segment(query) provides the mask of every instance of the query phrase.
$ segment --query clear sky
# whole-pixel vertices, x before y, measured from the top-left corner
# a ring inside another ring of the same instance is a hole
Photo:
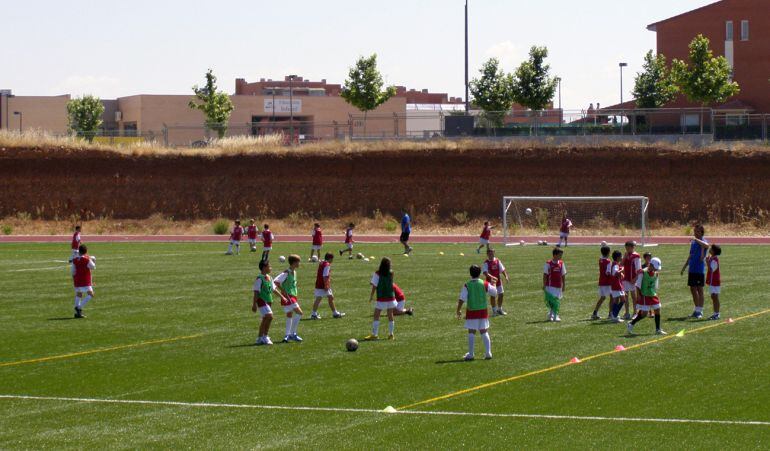
[[[3,0],[0,21],[4,42],[0,65],[0,86],[20,95],[94,94],[106,99],[135,94],[187,94],[193,84],[202,83],[206,69],[212,67],[219,79],[220,88],[232,94],[235,79],[280,78],[292,72],[310,79],[342,83],[349,67],[359,55],[378,53],[380,68],[389,84],[448,93],[452,96],[463,96],[463,0],[310,0],[270,1],[132,0],[119,2],[100,0]],[[626,99],[646,51],[655,48],[655,33],[646,30],[646,25],[707,4],[713,0],[577,1],[470,0],[470,52],[471,78],[475,77],[482,62],[493,55],[500,58],[506,70],[513,71],[534,44],[549,47],[552,72],[562,77],[563,107],[577,109],[598,102],[605,106],[619,102],[619,61],[629,62],[625,77]]]

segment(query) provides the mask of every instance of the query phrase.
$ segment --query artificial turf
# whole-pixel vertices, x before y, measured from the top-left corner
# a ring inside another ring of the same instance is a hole
[[[120,404],[58,399],[0,398],[0,448],[344,448],[348,449],[493,447],[498,448],[767,448],[770,444],[770,424],[741,424],[746,421],[770,422],[770,339],[770,313],[738,319],[768,309],[766,290],[770,283],[761,247],[727,247],[723,255],[722,325],[697,331],[715,323],[684,318],[693,310],[685,278],[678,274],[688,250],[680,245],[650,248],[664,263],[660,289],[664,329],[673,334],[685,329],[685,335],[634,348],[638,344],[656,339],[652,319],[637,324],[638,337],[627,337],[624,325],[588,321],[596,296],[598,247],[568,247],[565,255],[568,277],[560,324],[546,322],[541,282],[542,264],[551,256],[549,247],[499,248],[498,254],[512,276],[505,293],[509,316],[491,318],[493,361],[460,362],[467,344],[463,323],[453,316],[460,287],[468,278],[468,266],[484,261],[470,245],[418,245],[412,257],[402,257],[398,245],[358,244],[356,250],[378,258],[368,263],[336,257],[331,281],[343,319],[333,320],[324,301],[321,307],[322,321],[308,321],[316,265],[305,262],[308,245],[276,243],[273,254],[274,275],[284,267],[275,258],[295,251],[304,257],[299,273],[300,302],[306,314],[298,329],[305,342],[254,347],[259,316],[249,311],[258,253],[226,257],[223,244],[93,244],[89,252],[98,257],[94,280],[97,297],[86,307],[87,320],[72,320],[72,292],[66,245],[10,244],[0,245],[0,285],[4,294],[0,319],[0,395],[211,404],[204,405]],[[356,353],[345,352],[344,341],[370,333],[369,278],[383,255],[394,259],[395,276],[416,316],[396,318],[396,341],[363,342]],[[398,408],[467,389],[611,351],[619,344],[633,348],[412,407],[411,411],[737,421],[733,424],[650,421],[610,421],[601,419],[420,415],[333,411],[260,409],[256,405],[371,409]],[[276,342],[283,336],[284,318],[277,303],[271,336]]]

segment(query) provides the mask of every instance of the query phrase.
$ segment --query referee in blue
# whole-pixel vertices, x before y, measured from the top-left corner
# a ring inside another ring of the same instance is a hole
[[[410,254],[413,249],[408,243],[410,238],[411,230],[411,218],[404,207],[402,209],[401,230],[400,241],[404,248],[404,254]]]
[[[688,283],[692,296],[694,307],[692,318],[699,319],[703,318],[704,296],[705,274],[705,261],[709,245],[704,239],[705,230],[702,224],[696,224],[694,228],[694,235],[696,239],[691,241],[689,255],[682,268],[681,275],[684,275],[685,270],[688,270]]]

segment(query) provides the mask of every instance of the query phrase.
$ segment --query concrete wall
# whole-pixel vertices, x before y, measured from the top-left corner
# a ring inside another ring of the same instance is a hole
[[[3,97],[0,101],[0,105],[2,117],[0,129],[19,130],[20,116],[12,114],[15,110],[22,113],[22,122],[23,130],[40,129],[56,134],[66,134],[68,130],[68,123],[66,106],[70,99],[69,94],[59,96],[25,96]]]

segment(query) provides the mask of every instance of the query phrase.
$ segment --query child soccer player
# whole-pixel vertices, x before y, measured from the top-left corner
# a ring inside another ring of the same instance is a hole
[[[246,230],[246,232],[250,248],[250,252],[256,252],[257,248],[256,242],[257,236],[257,227],[255,224],[255,220],[251,219],[249,225]]]
[[[312,237],[311,251],[309,261],[313,261],[312,260],[314,253],[316,254],[319,261],[321,257],[320,251],[322,247],[323,243],[323,236],[320,224],[318,223],[314,223],[314,227],[311,235]]]
[[[546,304],[549,309],[547,320],[553,322],[562,322],[559,315],[560,307],[560,303],[563,297],[563,293],[566,286],[566,279],[567,269],[562,259],[563,255],[563,250],[558,247],[553,249],[552,254],[552,259],[546,262],[543,271],[543,288],[545,295],[545,300]]]
[[[563,215],[561,224],[560,229],[559,244],[556,246],[561,247],[563,241],[563,245],[565,248],[568,244],[568,239],[571,229],[573,225],[572,221],[566,217],[566,211]]]
[[[256,345],[273,345],[268,333],[273,318],[271,306],[274,292],[277,292],[281,298],[281,304],[288,303],[283,294],[277,290],[273,280],[269,275],[271,269],[269,261],[259,261],[259,267],[260,273],[255,281],[253,288],[254,295],[253,298],[252,311],[256,313],[258,310],[262,319],[259,328],[259,335],[256,341]]]
[[[353,259],[353,246],[354,242],[353,237],[353,230],[356,226],[352,223],[350,223],[347,228],[345,232],[345,248],[339,251],[341,257],[345,252],[349,252],[349,259]]]
[[[71,255],[68,261],[70,263],[79,256],[79,248],[81,244],[81,225],[75,225],[74,232],[71,241]]]
[[[719,245],[714,244],[709,247],[709,256],[707,259],[707,271],[706,282],[710,288],[710,294],[712,301],[714,313],[709,318],[709,320],[720,320],[720,305],[721,279],[719,257],[722,251]]]
[[[286,301],[281,303],[286,317],[286,330],[283,342],[290,342],[290,341],[303,342],[302,338],[298,336],[297,330],[303,313],[298,302],[297,274],[296,270],[300,265],[301,258],[297,255],[289,255],[288,259],[289,267],[275,278],[275,283]]]
[[[628,333],[632,335],[636,324],[647,316],[648,312],[655,311],[655,320],[656,334],[661,335],[668,335],[661,328],[660,324],[661,320],[660,310],[661,306],[657,291],[659,287],[659,272],[662,266],[660,258],[652,258],[650,264],[646,270],[642,273],[641,292],[638,309],[637,316],[627,324]]]
[[[371,281],[371,290],[369,302],[372,302],[375,294],[377,295],[372,326],[372,334],[364,339],[368,341],[378,340],[380,317],[383,310],[387,311],[388,321],[388,340],[394,340],[394,331],[395,327],[394,312],[397,306],[393,281],[394,275],[391,260],[386,257],[381,260],[379,268],[373,275]]]
[[[494,227],[490,225],[489,221],[485,221],[484,226],[479,239],[479,245],[477,249],[477,253],[480,253],[481,250],[485,245],[488,253],[490,249],[489,243],[490,242],[492,230]]]
[[[235,220],[233,228],[230,235],[230,243],[227,251],[224,255],[233,255],[233,247],[235,246],[236,251],[236,255],[239,255],[240,249],[240,243],[244,230],[241,224],[240,220]]]
[[[393,286],[397,303],[396,309],[393,314],[397,316],[406,314],[407,315],[412,316],[414,312],[414,308],[405,309],[405,303],[406,301],[404,292],[401,289],[395,282]]]
[[[504,316],[508,314],[502,309],[504,290],[501,275],[505,277],[506,282],[509,282],[509,277],[505,267],[501,261],[495,257],[495,251],[492,249],[487,249],[487,260],[483,263],[482,272],[489,282],[493,277],[496,281],[496,288],[497,296],[490,298],[492,314],[494,316],[500,315]]]
[[[270,230],[269,224],[263,224],[263,230],[261,233],[261,238],[263,245],[263,251],[262,255],[261,260],[268,260],[270,252],[272,249],[272,244],[274,239],[274,235]]]
[[[598,311],[607,296],[611,296],[611,283],[612,285],[611,270],[612,262],[609,257],[611,250],[608,246],[602,246],[600,250],[602,256],[599,260],[599,275],[598,290],[599,298],[597,302],[591,318],[592,320],[596,320],[600,319]],[[608,313],[608,319],[612,320],[611,309],[610,305],[610,313]]]
[[[620,311],[626,303],[625,300],[625,294],[623,285],[624,269],[621,265],[623,256],[621,252],[616,250],[612,254],[611,277],[611,296],[612,300],[611,313],[611,320],[616,323],[619,323],[623,321],[620,317]]]
[[[496,280],[488,281],[483,281],[480,279],[481,273],[481,268],[477,265],[471,265],[470,270],[471,280],[463,285],[456,308],[456,316],[458,320],[462,318],[461,310],[464,303],[467,303],[465,319],[465,327],[468,331],[468,341],[469,351],[464,356],[464,361],[469,361],[474,360],[474,349],[476,332],[478,331],[481,335],[485,350],[485,359],[488,360],[492,358],[491,347],[491,340],[488,331],[489,327],[487,299],[487,296],[496,297]]]
[[[74,307],[75,311],[74,318],[80,319],[85,318],[82,311],[85,306],[94,296],[91,270],[95,269],[95,257],[88,256],[86,245],[80,245],[78,249],[78,256],[72,260],[71,271],[75,292],[75,303]]]
[[[338,319],[344,317],[345,313],[337,311],[335,304],[333,292],[330,285],[331,277],[331,266],[334,256],[332,253],[326,253],[324,259],[318,266],[315,288],[315,298],[311,315],[311,320],[317,320],[322,318],[317,311],[323,296],[327,297],[329,305],[333,313],[333,318]]]
[[[637,303],[634,307],[637,314],[638,312],[638,303],[641,298],[641,292],[642,280],[641,273],[648,268],[651,263],[652,254],[648,252],[645,252],[642,257],[643,261],[639,275],[637,278],[636,283]],[[650,317],[654,317],[654,310],[649,312]]]
[[[636,313],[637,295],[636,288],[636,284],[642,270],[641,265],[641,259],[638,253],[635,252],[636,244],[633,240],[625,243],[625,254],[623,258],[622,265],[624,269],[623,280],[623,289],[625,293],[625,314],[624,319],[628,321],[631,317],[629,310],[629,300],[632,301],[634,314]]]

